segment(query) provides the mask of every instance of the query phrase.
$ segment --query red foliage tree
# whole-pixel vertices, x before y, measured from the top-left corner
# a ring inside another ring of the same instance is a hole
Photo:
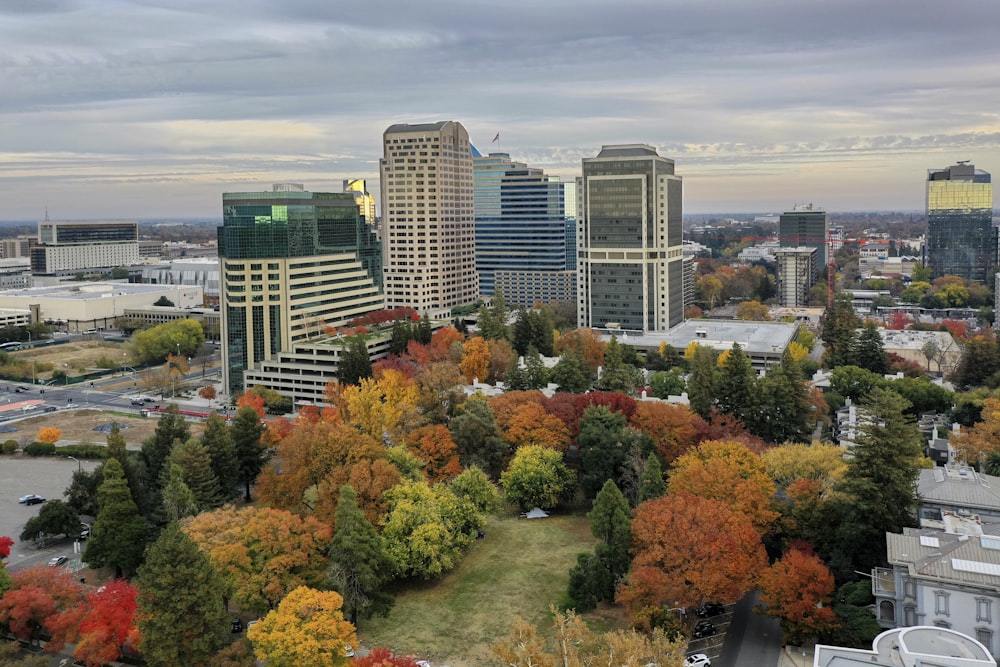
[[[415,378],[417,367],[413,360],[407,356],[391,355],[388,357],[380,359],[372,365],[372,376],[376,379],[381,379],[383,373],[387,370],[395,370],[411,379]]]
[[[575,442],[579,436],[580,427],[579,423],[579,419],[582,413],[578,408],[576,399],[578,395],[565,392],[559,392],[550,397],[543,397],[541,401],[547,412],[559,418],[566,426],[570,435],[571,442]]]
[[[760,454],[770,447],[764,440],[749,433],[743,423],[739,418],[720,412],[714,408],[708,421],[692,422],[699,431],[698,442],[709,440],[728,440],[740,442],[745,445],[753,452]]]
[[[46,646],[48,650],[57,651],[61,649],[66,637],[66,629],[72,627],[72,623],[60,623],[60,617],[78,606],[84,600],[84,591],[70,573],[60,568],[50,568],[42,566],[17,571],[11,574],[11,588],[0,599],[0,623],[5,623],[18,638],[34,640],[43,629],[49,632],[54,636]]]
[[[121,655],[121,649],[127,643],[137,643],[137,632],[133,623],[137,592],[136,588],[124,580],[114,580],[87,596],[86,610],[79,624],[78,638],[74,657],[89,666],[95,667],[106,664],[118,659]]]
[[[822,560],[816,556],[796,549],[788,551],[772,566],[760,575],[761,601],[765,606],[764,613],[779,619],[786,638],[789,643],[800,645],[838,621],[829,604],[835,588],[834,578]]]
[[[377,647],[371,650],[368,655],[355,658],[353,664],[356,667],[420,667],[414,658],[393,655],[387,648]]]
[[[8,536],[0,536],[0,558],[6,558],[10,555],[11,549],[14,543],[14,540]]]
[[[609,408],[613,412],[617,412],[622,414],[629,420],[637,410],[637,403],[635,399],[619,393],[611,392],[594,391],[586,394],[577,394],[575,397],[578,407],[578,412],[581,416],[587,408],[593,406],[604,406]]]
[[[241,408],[247,406],[253,407],[259,417],[263,418],[266,412],[264,405],[264,398],[248,391],[246,392],[237,399],[237,406]]]

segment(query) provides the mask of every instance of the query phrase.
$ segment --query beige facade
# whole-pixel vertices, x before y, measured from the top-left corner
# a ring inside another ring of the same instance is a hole
[[[796,248],[780,248],[774,251],[774,255],[778,266],[778,289],[781,305],[787,307],[803,307],[808,305],[809,293],[814,283],[813,278],[816,274],[816,264],[817,250],[813,247],[798,247]]]
[[[400,124],[389,127],[383,135],[384,155],[381,161],[382,225],[384,287],[387,308],[410,307],[433,318],[450,317],[452,309],[475,303],[480,295],[475,262],[475,226],[473,200],[473,165],[468,133],[459,122],[444,121],[431,124],[412,125]]]

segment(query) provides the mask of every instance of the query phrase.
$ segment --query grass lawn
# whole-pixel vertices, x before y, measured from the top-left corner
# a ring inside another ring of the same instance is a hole
[[[478,667],[489,664],[491,644],[508,634],[515,618],[519,616],[536,625],[545,633],[549,627],[549,606],[561,600],[567,588],[569,569],[575,564],[577,554],[593,547],[594,542],[586,516],[576,514],[533,520],[491,517],[486,528],[486,538],[475,542],[457,568],[439,580],[428,582],[415,582],[398,592],[396,604],[388,618],[360,619],[360,635],[363,645],[391,647],[398,654],[413,654],[430,660],[435,666]]]

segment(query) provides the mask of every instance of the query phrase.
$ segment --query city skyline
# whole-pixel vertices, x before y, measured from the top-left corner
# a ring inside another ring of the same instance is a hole
[[[392,123],[458,121],[469,130],[472,143],[483,153],[498,149],[568,182],[581,173],[581,159],[615,143],[650,143],[684,174],[685,212],[782,211],[797,202],[814,202],[827,210],[924,210],[926,171],[967,159],[992,172],[1000,149],[1000,46],[993,37],[1000,5],[986,0],[971,0],[948,12],[931,3],[894,0],[874,5],[856,0],[818,6],[779,0],[755,3],[646,1],[534,3],[441,2],[332,6],[317,1],[180,3],[47,1],[0,5],[0,33],[7,46],[2,66],[9,93],[0,102],[0,125],[6,129],[0,155],[0,220],[33,220],[87,218],[216,217],[221,192],[262,190],[277,182],[308,182],[314,191],[339,191],[344,178],[366,178],[377,200],[382,131]]]

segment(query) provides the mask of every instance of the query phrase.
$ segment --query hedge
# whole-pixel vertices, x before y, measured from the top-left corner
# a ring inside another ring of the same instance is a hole
[[[103,459],[107,457],[107,448],[105,445],[91,444],[82,444],[78,445],[69,445],[58,447],[56,454],[63,456],[72,456],[82,459]]]
[[[5,454],[14,454],[19,448],[19,444],[17,440],[9,439],[0,444],[0,453]]]
[[[24,447],[24,453],[31,456],[39,456],[54,455],[56,451],[56,445],[51,443],[34,442]]]

